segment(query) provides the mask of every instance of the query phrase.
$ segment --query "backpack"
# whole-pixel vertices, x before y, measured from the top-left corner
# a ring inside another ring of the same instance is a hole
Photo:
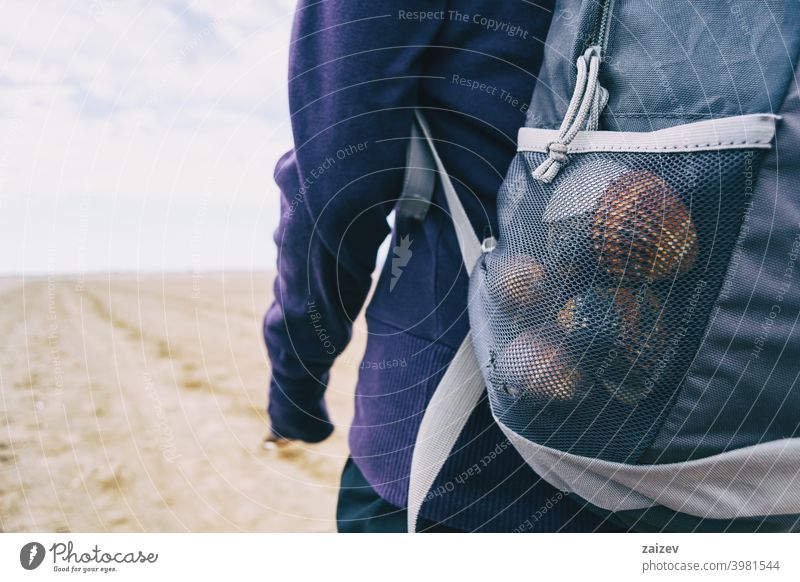
[[[411,135],[404,203],[414,213],[438,173],[470,280],[468,302],[471,329],[433,395],[421,423],[412,460],[408,505],[408,529],[415,532],[421,505],[475,405],[487,396],[495,421],[524,460],[545,480],[609,519],[637,531],[800,531],[800,264],[800,94],[795,79],[800,43],[800,12],[783,1],[749,6],[746,17],[726,3],[659,0],[648,3],[564,0],[555,11],[540,75],[514,157],[497,197],[499,232],[479,242],[440,159],[422,111],[417,109]]]

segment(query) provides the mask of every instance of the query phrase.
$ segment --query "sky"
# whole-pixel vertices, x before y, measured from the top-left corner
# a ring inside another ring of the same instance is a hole
[[[0,0],[0,212],[0,274],[52,274],[113,271],[173,271],[271,268],[277,255],[271,234],[277,225],[279,194],[271,176],[278,157],[291,147],[286,80],[293,0]]]

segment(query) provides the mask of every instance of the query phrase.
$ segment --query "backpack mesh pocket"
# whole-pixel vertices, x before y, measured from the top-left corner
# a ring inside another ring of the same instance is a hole
[[[476,349],[483,368],[493,412],[508,428],[530,440],[565,452],[619,462],[633,463],[654,438],[703,336],[738,237],[761,152],[755,148],[673,153],[609,152],[574,154],[550,184],[532,178],[532,172],[547,157],[544,153],[523,151],[516,156],[498,197],[500,229],[497,246],[482,256],[471,281],[470,315]]]

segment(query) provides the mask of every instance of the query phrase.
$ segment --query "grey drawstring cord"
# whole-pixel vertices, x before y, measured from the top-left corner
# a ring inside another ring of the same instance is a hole
[[[591,46],[577,59],[577,76],[575,88],[566,113],[560,127],[557,139],[548,145],[548,158],[533,171],[533,177],[545,183],[550,183],[557,175],[560,170],[568,161],[567,153],[569,145],[585,124],[588,131],[595,131],[599,124],[599,117],[608,100],[608,92],[598,82],[599,67],[601,59],[599,46]]]

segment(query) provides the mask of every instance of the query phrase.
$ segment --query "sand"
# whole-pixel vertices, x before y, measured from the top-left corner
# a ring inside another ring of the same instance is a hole
[[[0,494],[0,530],[9,531],[105,532],[333,531],[338,478],[347,453],[346,434],[352,415],[352,394],[365,341],[363,320],[356,322],[356,332],[349,350],[333,370],[327,399],[337,430],[331,438],[317,445],[294,444],[271,452],[260,447],[268,426],[264,410],[269,370],[261,335],[262,315],[271,301],[271,275],[263,273],[138,276],[100,276],[81,279],[0,279]]]

